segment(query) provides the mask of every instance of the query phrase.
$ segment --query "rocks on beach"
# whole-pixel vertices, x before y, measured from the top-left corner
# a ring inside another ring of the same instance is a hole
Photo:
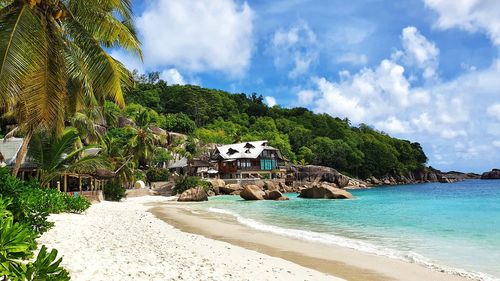
[[[299,197],[303,198],[322,199],[351,199],[353,198],[352,194],[346,191],[332,186],[327,184],[319,184],[309,187],[305,188],[300,191]]]
[[[290,199],[285,196],[279,191],[275,189],[273,190],[269,190],[263,191],[259,186],[255,185],[247,185],[240,194],[240,197],[244,199],[245,200],[271,200],[282,201]]]
[[[258,186],[254,185],[247,185],[240,194],[241,197],[246,200],[263,200],[265,195],[265,192],[261,190]]]
[[[196,188],[191,188],[183,192],[179,197],[177,201],[182,202],[191,202],[208,201],[208,196],[204,189],[201,187],[194,187]]]

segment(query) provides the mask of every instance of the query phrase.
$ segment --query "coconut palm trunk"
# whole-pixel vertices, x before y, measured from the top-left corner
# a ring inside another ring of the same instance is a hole
[[[19,150],[16,155],[15,165],[14,166],[12,170],[12,174],[13,176],[17,176],[21,166],[23,158],[26,156],[28,150],[28,146],[31,139],[34,133],[30,130],[24,137],[23,142]]]

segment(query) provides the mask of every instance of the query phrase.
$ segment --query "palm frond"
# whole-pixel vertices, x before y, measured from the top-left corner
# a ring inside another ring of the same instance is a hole
[[[46,48],[46,35],[40,21],[39,17],[25,4],[15,4],[3,9],[0,19],[0,105],[4,105],[12,102],[12,98],[18,97],[22,92],[23,86],[31,81],[27,79],[32,73],[40,70],[46,62],[47,55]]]
[[[94,170],[101,169],[108,169],[112,167],[104,156],[85,156],[69,164],[65,170],[65,171],[69,172],[84,173],[92,173],[96,171]]]

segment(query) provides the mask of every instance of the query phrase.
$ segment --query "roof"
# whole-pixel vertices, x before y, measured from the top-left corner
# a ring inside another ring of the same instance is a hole
[[[265,150],[272,150],[277,151],[279,158],[283,158],[282,157],[278,149],[268,145],[268,143],[265,139],[261,141],[245,142],[232,144],[228,145],[218,146],[217,151],[222,158],[227,160],[236,159],[240,159],[244,158],[249,159],[254,159],[258,157]]]
[[[181,168],[183,168],[187,166],[188,164],[188,159],[185,157],[184,157],[179,160],[168,166],[168,169]]]
[[[0,139],[0,153],[3,155],[5,163],[8,166],[13,166],[15,163],[15,159],[16,161],[17,154],[21,147],[23,142],[23,138],[10,138],[6,139]],[[22,161],[21,166],[24,167],[33,167],[36,166],[32,163],[28,161],[26,161],[26,156],[25,156]]]

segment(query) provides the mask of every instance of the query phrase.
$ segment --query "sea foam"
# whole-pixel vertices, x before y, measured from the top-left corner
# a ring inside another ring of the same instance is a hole
[[[500,280],[487,274],[480,272],[473,272],[462,269],[441,265],[433,262],[429,259],[417,253],[409,251],[401,251],[377,246],[367,242],[331,234],[295,229],[285,228],[277,226],[265,224],[252,219],[246,218],[234,212],[223,209],[210,207],[206,210],[213,213],[221,214],[235,218],[238,222],[244,225],[257,230],[306,241],[340,246],[371,254],[390,258],[421,265],[436,271],[443,272],[467,278],[472,280],[491,281],[496,281]]]

